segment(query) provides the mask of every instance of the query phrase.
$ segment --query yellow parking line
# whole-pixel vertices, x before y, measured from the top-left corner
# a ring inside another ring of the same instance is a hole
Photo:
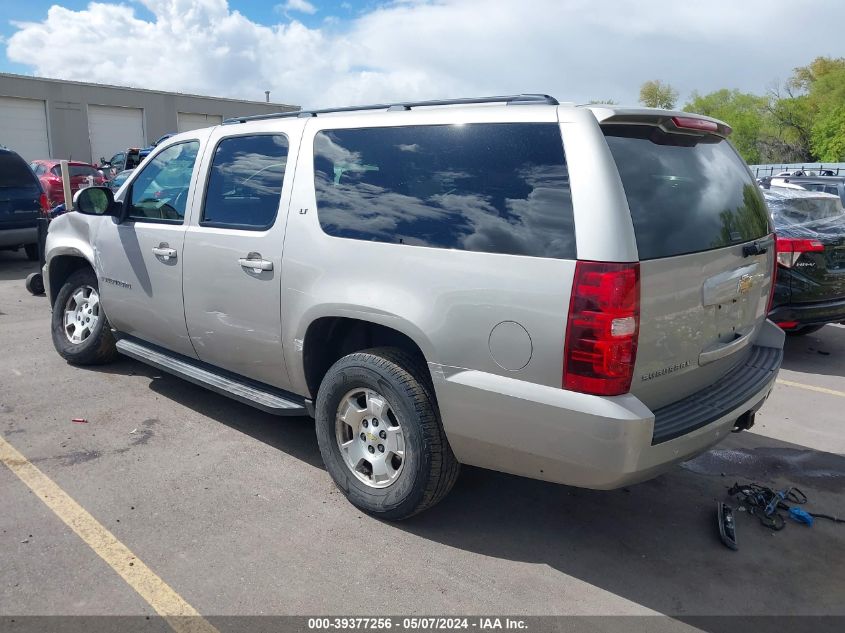
[[[780,379],[777,379],[777,383],[792,387],[794,387],[817,392],[841,397],[845,397],[845,392],[811,385]]]
[[[0,436],[0,460],[113,569],[178,633],[219,633],[216,629],[110,532],[89,513],[4,439]]]

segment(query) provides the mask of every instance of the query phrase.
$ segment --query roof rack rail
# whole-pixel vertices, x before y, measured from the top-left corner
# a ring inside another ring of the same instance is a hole
[[[553,97],[543,94],[520,94],[516,95],[465,98],[378,104],[286,112],[275,113],[231,118],[225,120],[222,124],[234,124],[252,121],[282,118],[310,118],[323,114],[375,110],[400,111],[407,111],[417,107],[482,104],[489,103],[504,103],[509,105],[538,104],[559,105],[558,101]]]

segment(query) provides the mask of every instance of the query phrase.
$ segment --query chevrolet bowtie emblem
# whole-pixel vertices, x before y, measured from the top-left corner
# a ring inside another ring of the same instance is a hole
[[[752,288],[753,284],[753,277],[749,274],[745,274],[739,279],[737,288],[738,294],[743,294],[748,292]]]

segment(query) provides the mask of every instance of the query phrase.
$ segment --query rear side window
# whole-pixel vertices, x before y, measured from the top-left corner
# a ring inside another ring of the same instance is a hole
[[[603,130],[620,175],[631,212],[640,258],[644,260],[668,257],[720,248],[762,237],[770,232],[767,211],[759,190],[741,159],[727,141],[715,136],[704,137],[665,133],[653,126],[639,126],[607,125]]]
[[[201,224],[205,226],[221,226],[254,230],[268,229],[273,224],[279,207],[288,151],[288,139],[283,135],[254,135],[225,138],[217,145],[209,178]]]
[[[571,195],[560,130],[558,124],[524,123],[418,126],[322,131],[315,136],[315,182],[319,221],[324,231],[331,236],[389,243],[494,253],[575,259],[575,241]]]
[[[37,188],[39,185],[35,176],[27,164],[21,157],[14,153],[1,152],[0,155],[0,188],[8,189],[17,188]]]

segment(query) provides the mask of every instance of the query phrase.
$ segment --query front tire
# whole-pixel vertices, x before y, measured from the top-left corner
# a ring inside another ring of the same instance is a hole
[[[102,364],[112,361],[117,355],[115,341],[108,321],[99,301],[98,281],[92,269],[85,268],[74,272],[60,289],[53,307],[51,327],[54,346],[57,351],[67,362],[77,365],[91,365]]]
[[[408,354],[394,348],[378,348],[351,354],[340,359],[329,369],[320,386],[315,407],[317,439],[326,468],[337,486],[356,507],[379,518],[396,521],[407,518],[436,504],[450,491],[458,476],[459,466],[445,435],[432,389],[426,377],[427,368]]]

